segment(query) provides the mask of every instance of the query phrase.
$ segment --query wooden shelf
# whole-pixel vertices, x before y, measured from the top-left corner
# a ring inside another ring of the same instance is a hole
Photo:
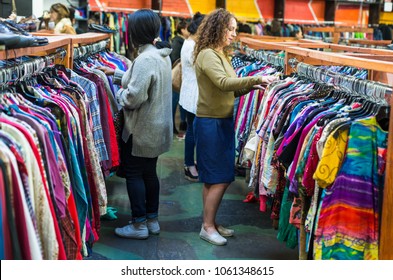
[[[48,54],[53,53],[57,48],[64,47],[67,51],[67,47],[69,47],[70,43],[70,39],[66,37],[62,36],[57,36],[55,37],[47,37],[49,42],[50,43],[44,46],[31,47],[27,48],[13,49],[0,51],[0,60],[2,60],[14,58],[23,56],[27,56],[42,55],[42,53]]]
[[[71,35],[70,37],[72,41],[71,43],[74,44],[90,44],[107,39],[110,39],[111,35],[112,34],[102,33],[98,33],[88,32],[90,33],[86,33],[75,35]]]

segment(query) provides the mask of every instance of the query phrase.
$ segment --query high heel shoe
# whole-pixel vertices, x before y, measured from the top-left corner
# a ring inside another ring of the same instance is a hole
[[[186,179],[193,182],[198,182],[199,180],[198,175],[193,175],[190,170],[188,166],[186,166],[184,167],[185,177]]]

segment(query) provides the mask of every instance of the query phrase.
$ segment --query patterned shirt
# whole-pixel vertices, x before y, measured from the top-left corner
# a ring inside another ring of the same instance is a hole
[[[71,80],[79,84],[86,94],[88,98],[89,104],[89,108],[93,124],[92,128],[93,132],[94,143],[97,150],[100,161],[105,161],[109,159],[107,149],[105,144],[103,132],[101,124],[100,113],[100,109],[99,102],[97,96],[97,88],[95,84],[91,81],[83,77],[78,75],[72,71]]]
[[[382,130],[378,124],[375,117],[371,117],[355,121],[351,126],[348,137],[348,143],[343,164],[333,185],[324,189],[317,228],[315,234],[314,251],[315,259],[378,259],[379,218],[380,196],[384,183],[384,169],[386,164],[387,132]]]

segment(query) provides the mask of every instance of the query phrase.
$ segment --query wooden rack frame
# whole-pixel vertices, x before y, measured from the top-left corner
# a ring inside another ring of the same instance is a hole
[[[370,78],[377,81],[375,73],[393,73],[393,51],[367,48],[352,47],[307,40],[299,40],[299,42],[283,42],[279,43],[268,42],[264,42],[250,38],[239,37],[239,41],[243,44],[256,50],[278,50],[285,51],[285,72],[288,74],[294,71],[289,64],[289,59],[294,58],[299,61],[314,65],[344,65],[368,69],[371,73]],[[388,145],[386,163],[385,182],[383,198],[383,206],[380,229],[380,237],[379,258],[382,260],[393,260],[393,248],[392,244],[393,236],[393,110],[391,110],[388,134]],[[325,49],[345,51],[348,53],[325,52],[314,49]],[[393,108],[393,97],[390,96],[390,107]]]
[[[355,44],[364,46],[368,46],[385,47],[393,42],[390,40],[376,40],[358,39],[349,39],[348,42],[350,45]]]
[[[285,74],[291,74],[294,70],[289,67],[288,60],[295,57],[298,61],[314,65],[345,65],[369,69],[369,74],[370,80],[379,81],[384,83],[388,83],[387,73],[392,73],[393,51],[389,50],[348,46],[336,44],[325,43],[317,41],[302,39],[298,41],[288,42],[267,42],[247,37],[238,37],[241,44],[257,50],[259,49],[266,50],[276,50],[285,51],[286,55],[286,61]],[[325,51],[319,51],[321,49]]]
[[[310,31],[314,32],[333,33],[333,44],[338,44],[340,39],[340,34],[346,32],[357,32],[371,34],[372,37],[373,32],[373,28],[357,27],[351,27],[339,26],[333,27],[303,27],[303,34],[305,34]]]
[[[54,53],[59,48],[63,48],[67,51],[63,61],[56,61],[56,63],[62,64],[69,68],[70,64],[69,65],[70,60],[71,48],[70,39],[65,36],[58,36],[54,37],[48,37],[49,44],[42,46],[32,47],[16,49],[4,50],[0,51],[0,60],[3,60],[15,58],[23,56],[45,56]]]
[[[85,45],[104,40],[109,39],[111,34],[101,33],[83,33],[85,34],[73,35],[53,35],[47,36],[49,43],[44,46],[31,47],[27,48],[4,50],[0,50],[0,60],[4,60],[24,56],[43,56],[51,54],[55,52],[59,48],[64,48],[66,51],[66,55],[63,60],[55,61],[59,64],[62,64],[68,68],[73,68],[73,48],[81,45]],[[39,36],[43,35],[38,33],[37,35]]]

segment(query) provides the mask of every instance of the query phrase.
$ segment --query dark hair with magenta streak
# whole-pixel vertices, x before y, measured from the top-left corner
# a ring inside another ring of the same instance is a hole
[[[130,42],[130,48],[134,49],[146,44],[151,44],[155,45],[157,49],[166,48],[171,48],[169,43],[159,41],[155,41],[159,36],[160,32],[161,22],[159,16],[150,9],[140,9],[134,13],[129,15],[128,20],[128,26]]]

